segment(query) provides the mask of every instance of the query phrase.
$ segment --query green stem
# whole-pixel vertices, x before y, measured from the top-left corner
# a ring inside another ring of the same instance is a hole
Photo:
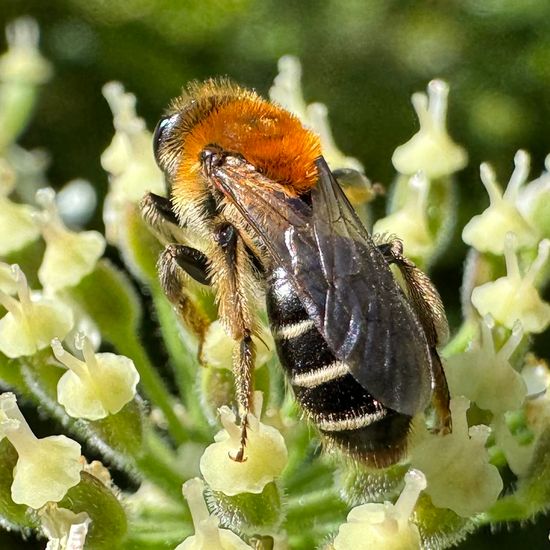
[[[442,356],[445,358],[464,352],[476,335],[478,328],[476,323],[471,319],[469,320],[465,320],[458,331],[442,350]]]
[[[322,544],[322,540],[332,533],[336,533],[341,523],[336,523],[328,521],[330,522],[322,522],[308,528],[306,533],[289,533],[288,542],[290,548],[309,548],[314,547],[325,548],[330,548],[330,546],[326,546]]]
[[[129,526],[128,534],[123,547],[128,550],[171,550],[180,542],[189,536],[193,534],[192,526],[183,524],[178,525],[171,522],[167,524],[158,522],[152,524],[139,522],[135,523],[132,522]]]
[[[190,439],[190,435],[186,430],[174,411],[173,404],[173,399],[160,375],[155,369],[141,343],[133,332],[128,331],[121,334],[121,337],[114,343],[120,353],[128,356],[132,358],[140,375],[140,382],[145,394],[151,402],[161,410],[167,422],[168,431],[174,440],[178,445]]]
[[[178,503],[182,502],[181,487],[185,480],[184,476],[177,470],[177,459],[175,454],[169,446],[155,433],[151,430],[147,430],[144,436],[144,451],[141,456],[136,459],[136,466],[140,472],[148,479],[160,488]]]
[[[196,386],[196,377],[199,366],[191,351],[185,347],[182,341],[178,324],[171,306],[158,287],[152,287],[152,294],[164,342],[169,355],[171,364],[174,370],[179,391],[187,411],[193,420],[193,427],[204,435],[203,440],[211,440],[211,435],[207,420],[203,412]]]
[[[333,482],[332,478],[334,474],[333,470],[329,468],[324,464],[317,460],[307,466],[302,463],[303,467],[294,469],[288,474],[284,474],[284,483],[290,494],[303,493],[310,484],[314,483],[316,487],[323,486],[331,486]]]
[[[318,515],[329,512],[333,516],[339,512],[345,512],[348,506],[342,501],[337,493],[331,490],[322,489],[311,493],[290,497],[287,502],[287,513],[289,520],[294,522],[299,519],[306,518],[311,519]]]

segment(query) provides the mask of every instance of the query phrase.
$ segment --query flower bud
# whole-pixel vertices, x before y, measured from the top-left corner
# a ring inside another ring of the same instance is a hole
[[[0,262],[0,290],[7,294],[11,296],[15,295],[17,292],[17,284],[15,281],[11,265],[6,263]]]
[[[305,123],[307,118],[306,110],[307,106],[302,93],[301,82],[302,70],[300,61],[297,57],[290,55],[285,55],[280,58],[277,63],[278,73],[274,80],[273,84],[269,91],[269,95],[270,99],[295,115]]]
[[[467,155],[463,148],[455,144],[448,135],[445,122],[447,107],[448,85],[440,80],[432,80],[428,85],[428,95],[421,93],[415,93],[412,97],[412,103],[420,123],[420,129],[408,142],[396,148],[392,158],[393,164],[397,171],[406,175],[412,175],[420,171],[424,173],[428,179],[434,179],[451,174],[463,168],[467,163]]]
[[[497,353],[492,334],[494,322],[490,315],[486,315],[481,323],[481,343],[472,345],[466,352],[450,357],[447,361],[445,371],[451,395],[455,396],[462,395],[483,409],[489,410],[497,415],[509,411],[518,409],[522,404],[526,395],[526,385],[521,375],[511,366],[509,359],[522,340],[523,332],[520,322],[516,322],[513,327],[512,333],[507,341]]]
[[[57,394],[59,403],[65,407],[66,413],[75,418],[84,418],[90,420],[97,420],[118,412],[135,397],[139,376],[132,360],[126,357],[108,353],[95,354],[91,343],[85,335],[80,333],[75,341],[76,347],[83,351],[84,361],[78,359],[63,349],[59,339],[54,339],[51,343],[54,355],[59,361],[69,369],[60,379],[57,386]]]
[[[8,196],[12,191],[15,185],[16,175],[14,170],[4,159],[0,158],[0,235],[9,235],[9,238],[4,238],[0,240],[0,256],[5,256],[22,248],[38,238],[40,234],[40,230],[33,218],[33,214],[36,212],[34,208],[25,204],[18,204],[10,200]]]
[[[39,29],[36,21],[31,18],[25,17],[16,20],[7,27],[6,32],[7,42],[9,47],[8,52],[0,57],[0,81],[12,81],[39,84],[48,80],[51,75],[51,68],[49,63],[40,53],[38,49]]]
[[[496,443],[503,452],[509,467],[516,476],[523,476],[528,472],[535,450],[535,441],[525,444],[521,444],[511,432],[507,424],[505,415],[500,415],[494,418],[491,424],[491,428],[495,436]]]
[[[38,276],[43,287],[54,292],[66,287],[75,286],[80,280],[93,271],[99,258],[103,255],[105,248],[105,241],[102,235],[96,231],[73,232],[66,228],[60,218],[55,203],[55,192],[50,188],[38,190],[36,200],[45,208],[40,218],[43,236],[46,242],[46,248],[43,260],[38,272]]]
[[[6,32],[8,51],[0,57],[0,150],[13,143],[25,126],[34,106],[36,95],[36,86],[50,79],[51,71],[50,64],[42,57],[38,49],[39,31],[36,21],[30,18],[21,18],[8,25]]]
[[[232,359],[236,343],[227,333],[220,322],[217,320],[210,324],[206,332],[202,348],[201,361],[208,366],[220,369],[232,369],[233,360]],[[256,347],[255,365],[258,367],[264,365],[272,358],[275,345],[271,333],[265,326],[261,326],[257,337],[255,334],[252,338]]]
[[[33,218],[33,214],[35,209],[27,205],[14,203],[6,197],[0,194],[0,234],[4,236],[0,241],[0,256],[5,256],[22,248],[28,244],[36,240],[40,234],[40,230]]]
[[[482,316],[489,314],[497,321],[511,330],[518,319],[526,333],[540,333],[550,324],[550,305],[542,300],[535,286],[535,279],[548,259],[550,248],[550,240],[544,240],[539,243],[538,254],[536,258],[523,276],[520,271],[516,250],[517,249],[516,238],[514,234],[508,233],[505,240],[504,251],[506,263],[507,275],[492,282],[486,283],[474,289],[472,293],[471,302]]]
[[[252,550],[252,548],[231,531],[226,529],[219,529],[219,519],[209,513],[204,500],[203,493],[204,488],[203,483],[200,479],[195,478],[186,482],[183,486],[183,493],[188,503],[192,516],[195,533],[193,536],[189,537],[177,546],[175,550],[209,550],[213,549],[234,550]]]
[[[261,393],[255,392],[255,414],[250,413],[248,417],[247,443],[245,449],[245,461],[237,462],[232,458],[240,447],[241,429],[237,424],[235,414],[227,407],[220,408],[220,417],[224,429],[216,434],[214,443],[207,447],[200,461],[200,469],[204,478],[212,490],[221,492],[229,496],[237,495],[241,493],[251,493],[258,494],[262,492],[266,485],[280,475],[286,464],[287,458],[287,449],[283,438],[278,430],[259,421],[261,409]]]
[[[161,195],[165,194],[164,178],[154,159],[151,146],[152,136],[147,130],[143,119],[137,117],[135,108],[136,100],[134,94],[126,93],[120,83],[112,82],[103,86],[103,93],[112,111],[115,134],[111,143],[101,156],[101,165],[110,175],[110,184],[104,207],[104,218],[107,241],[117,245],[122,237],[120,226],[123,222],[127,204],[137,204],[148,191]]]
[[[545,237],[550,237],[550,154],[545,159],[545,170],[540,177],[532,181],[520,189],[517,196],[516,204],[520,212],[527,222]]]
[[[505,236],[509,232],[515,233],[519,247],[534,247],[539,239],[539,233],[527,221],[520,212],[516,203],[519,191],[527,179],[529,168],[529,159],[525,151],[518,151],[514,158],[515,168],[504,193],[501,191],[492,168],[484,162],[480,168],[481,179],[489,195],[490,205],[482,214],[474,216],[465,226],[462,233],[462,238],[464,242],[479,251],[501,255],[504,251]]]
[[[403,206],[391,214],[379,220],[374,224],[373,233],[380,234],[398,235],[402,240],[405,254],[415,260],[427,260],[435,244],[428,227],[428,207],[427,200],[430,184],[423,173],[418,173],[410,179],[407,187],[408,195],[403,202]]]
[[[6,293],[0,290],[0,303],[9,311],[0,321],[0,351],[10,358],[32,355],[37,351],[48,347],[53,337],[64,338],[73,326],[73,315],[71,309],[63,303],[40,296],[31,298],[31,294],[25,277],[18,265],[12,265],[12,272],[17,286],[18,300],[14,299]]]
[[[362,173],[364,170],[362,165],[357,159],[345,156],[338,148],[334,141],[328,120],[328,109],[324,104],[318,103],[307,105],[303,97],[301,85],[301,76],[302,72],[300,62],[295,56],[287,55],[280,58],[278,62],[278,73],[269,92],[269,98],[298,117],[304,125],[310,128],[319,135],[323,155],[331,169],[350,168]]]
[[[426,488],[426,478],[421,471],[412,469],[405,476],[405,486],[395,504],[388,502],[381,504],[370,503],[353,508],[348,515],[346,523],[340,526],[338,533],[333,543],[334,550],[363,549],[408,550],[421,549],[421,543],[418,528],[411,521],[411,516],[421,491]]]
[[[485,443],[491,430],[485,425],[474,426],[468,429],[466,414],[469,404],[468,400],[462,396],[451,399],[452,433],[441,435],[428,434],[411,452],[411,465],[425,473],[428,485],[426,491],[436,507],[450,509],[460,516],[467,517],[487,510],[497,499],[503,487],[502,480],[496,467],[489,463]]]
[[[11,490],[11,495],[14,502],[38,509],[49,501],[58,502],[63,498],[68,489],[79,483],[83,464],[80,459],[81,454],[80,445],[76,442],[62,435],[58,436],[52,436],[39,439],[34,435],[17,406],[15,394],[10,393],[0,394],[0,436],[6,437],[15,448],[19,457],[14,470],[14,478]]]

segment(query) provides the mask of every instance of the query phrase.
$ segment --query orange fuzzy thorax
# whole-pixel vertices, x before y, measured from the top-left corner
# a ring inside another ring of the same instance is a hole
[[[233,86],[228,87],[220,86],[208,89],[213,94],[208,97],[209,107],[201,117],[200,103],[206,101],[200,90],[197,108],[193,110],[193,120],[187,126],[185,134],[181,136],[183,140],[183,157],[179,167],[176,181],[185,186],[200,173],[199,154],[208,145],[217,145],[225,151],[240,154],[262,174],[284,186],[290,194],[300,194],[308,190],[314,185],[317,179],[315,161],[321,154],[319,139],[317,135],[303,127],[298,118],[287,111],[264,100],[253,92]]]

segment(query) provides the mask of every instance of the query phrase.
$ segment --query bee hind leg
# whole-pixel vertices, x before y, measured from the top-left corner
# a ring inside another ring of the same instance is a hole
[[[245,245],[240,237],[237,229],[224,221],[216,229],[214,234],[217,245],[213,259],[214,272],[224,274],[216,279],[220,318],[236,344],[233,355],[233,368],[239,412],[241,432],[240,445],[235,455],[230,455],[234,460],[240,462],[244,461],[248,427],[248,417],[252,409],[253,381],[255,358],[255,345],[252,338],[254,330],[254,322],[249,293],[249,284],[253,267]]]
[[[449,406],[450,398],[444,371],[437,347],[445,344],[448,338],[449,330],[443,304],[439,294],[429,277],[409,259],[403,255],[403,243],[398,239],[392,239],[388,242],[378,245],[378,249],[389,263],[397,266],[403,279],[407,296],[423,328],[427,339],[431,357],[431,365],[434,387],[432,402],[438,417],[438,431],[449,432],[451,428],[451,419]]]

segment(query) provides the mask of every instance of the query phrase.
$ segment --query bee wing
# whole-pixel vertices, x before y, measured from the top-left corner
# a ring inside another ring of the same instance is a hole
[[[430,399],[432,382],[430,354],[422,327],[382,255],[378,250],[333,176],[324,159],[317,160],[319,179],[311,194],[311,207],[276,190],[276,183],[270,188],[265,177],[228,167],[217,167],[212,175],[218,186],[244,217],[277,264],[287,270],[305,308],[337,358],[346,363],[352,375],[372,396],[387,407],[404,414],[413,415],[424,408]]]

